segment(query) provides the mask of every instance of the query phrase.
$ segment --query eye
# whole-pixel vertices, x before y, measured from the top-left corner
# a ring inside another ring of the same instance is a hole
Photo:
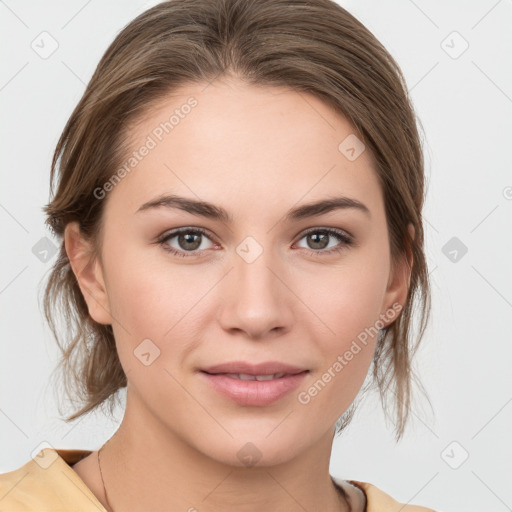
[[[309,230],[302,236],[301,240],[306,238],[306,242],[310,247],[306,247],[306,249],[309,253],[317,255],[325,255],[339,252],[345,249],[349,246],[353,245],[353,238],[345,232],[341,230],[332,228],[314,228]],[[333,239],[339,243],[329,244]],[[310,250],[311,247],[316,250]]]
[[[211,240],[206,230],[199,228],[184,227],[172,231],[166,234],[157,241],[167,252],[182,257],[197,256],[210,247],[204,245],[205,239]],[[303,234],[300,240],[306,239],[306,243],[313,249],[305,247],[306,251],[314,255],[327,255],[339,252],[354,244],[354,241],[352,236],[341,230],[333,228],[312,228]],[[172,239],[176,239],[173,246],[171,243]],[[333,241],[338,243],[332,244]]]
[[[204,244],[204,240],[209,238],[207,235],[207,231],[201,228],[192,228],[187,227],[183,228],[177,229],[165,235],[157,241],[167,251],[175,255],[183,257],[196,256],[202,251],[208,249]],[[175,243],[177,247],[170,244],[172,239],[176,239]]]

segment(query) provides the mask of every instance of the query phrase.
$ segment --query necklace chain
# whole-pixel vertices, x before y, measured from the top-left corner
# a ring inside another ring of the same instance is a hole
[[[110,512],[114,512],[114,511],[108,499],[108,497],[104,480],[102,473],[101,466],[100,457],[100,453],[104,446],[108,443],[109,439],[100,449],[98,452],[98,463],[103,487],[105,499],[108,506]]]
[[[104,480],[101,468],[100,455],[100,453],[103,448],[110,440],[110,439],[99,449],[98,454],[98,464],[104,492],[105,499],[109,509],[109,512],[114,512],[113,508],[110,504],[108,497]],[[347,504],[347,499],[345,493],[341,491],[343,499]],[[365,497],[365,506],[364,508],[365,512],[366,512],[366,495]],[[351,511],[352,509],[349,501],[348,504],[350,508]],[[340,492],[339,489],[338,492]]]

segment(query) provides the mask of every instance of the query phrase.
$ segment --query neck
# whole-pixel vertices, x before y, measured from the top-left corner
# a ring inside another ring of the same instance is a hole
[[[350,507],[332,481],[329,472],[329,464],[333,435],[331,430],[317,443],[293,459],[266,466],[236,466],[224,463],[209,457],[165,427],[139,401],[128,389],[125,415],[119,429],[101,449],[101,467],[109,502],[114,512],[137,512],[145,510],[180,510],[194,512],[203,512],[223,510],[235,510],[242,512],[269,510],[276,512],[302,512],[306,510],[323,510],[327,512],[348,512]]]

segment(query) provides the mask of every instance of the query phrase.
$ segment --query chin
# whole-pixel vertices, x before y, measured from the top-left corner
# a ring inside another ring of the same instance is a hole
[[[277,432],[281,426],[276,427],[277,423],[273,427],[275,431],[271,429],[253,428],[244,429],[245,433],[231,436],[227,434],[215,436],[208,445],[203,444],[209,439],[203,438],[197,448],[210,458],[224,464],[239,467],[258,467],[273,466],[288,462],[299,455],[302,451],[308,448],[305,444],[303,432],[296,436],[290,435],[289,431]]]

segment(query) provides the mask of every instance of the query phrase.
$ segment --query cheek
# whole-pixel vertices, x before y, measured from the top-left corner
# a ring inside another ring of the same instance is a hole
[[[326,333],[325,340],[329,340],[330,347],[334,349],[356,337],[367,328],[374,326],[379,317],[383,302],[388,276],[385,262],[362,260],[356,263],[345,265],[334,271],[330,268],[324,275],[318,274],[315,280],[316,286],[307,288],[307,303],[317,314],[322,326],[321,331]]]
[[[109,245],[105,249],[105,253],[109,256],[105,260],[108,278],[107,288],[111,310],[118,320],[133,324],[132,329],[141,324],[137,321],[145,319],[148,323],[166,309],[171,313],[173,304],[169,303],[169,298],[178,297],[178,290],[182,288],[179,273],[170,277],[168,269],[156,257],[157,249],[147,250],[127,241],[123,241],[112,236],[109,240]],[[149,318],[148,312],[152,313]]]
[[[317,274],[317,286],[308,288],[307,304],[317,314],[310,335],[315,339],[321,363],[308,383],[305,400],[310,396],[318,396],[315,400],[317,405],[332,411],[335,417],[338,412],[346,409],[354,399],[364,381],[373,357],[378,336],[378,329],[382,325],[378,322],[388,276],[387,261],[384,257],[377,260],[373,255],[382,253],[377,250],[359,254],[352,260],[347,259],[342,267]]]
[[[323,422],[328,418],[333,422],[348,408],[357,395],[363,384],[373,357],[379,329],[374,326],[379,317],[382,300],[381,292],[386,275],[382,275],[381,269],[374,267],[372,271],[356,268],[346,268],[338,273],[337,279],[326,280],[324,286],[315,288],[315,292],[308,295],[308,304],[317,312],[322,326],[318,329],[316,319],[311,329],[311,337],[315,340],[319,356],[318,365],[298,397],[301,406],[322,410]],[[319,336],[320,328],[323,334]]]
[[[107,271],[109,279],[107,284],[111,311],[115,319],[113,328],[120,352],[132,351],[145,339],[151,339],[161,350],[160,362],[166,362],[167,347],[171,341],[175,352],[182,353],[192,349],[194,341],[200,338],[197,334],[201,329],[201,323],[206,317],[201,299],[213,285],[192,266],[183,266],[171,265],[157,250],[151,251],[134,248],[127,248],[117,251],[111,250]]]

